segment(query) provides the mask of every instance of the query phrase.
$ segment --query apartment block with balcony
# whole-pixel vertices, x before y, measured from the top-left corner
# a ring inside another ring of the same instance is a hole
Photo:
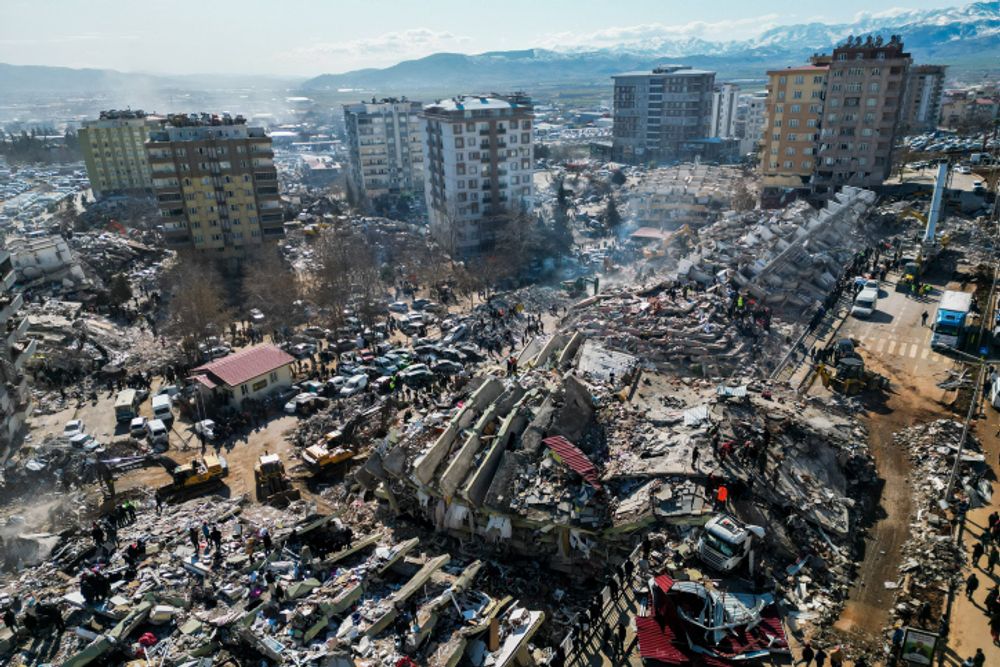
[[[200,115],[170,115],[166,127],[151,133],[146,145],[155,193],[163,223],[163,230],[167,245],[174,249],[191,249],[222,258],[237,258],[244,255],[247,247],[284,237],[283,218],[271,140],[262,127],[247,127],[244,117]]]
[[[931,131],[937,128],[941,113],[945,78],[947,67],[942,65],[918,65],[910,68],[905,89],[902,124],[903,130],[910,133],[918,133]]]
[[[112,110],[101,112],[97,120],[84,120],[78,134],[89,180],[95,197],[100,198],[116,194],[149,194],[152,190],[152,180],[150,168],[144,146],[150,132],[162,126],[164,119],[147,114],[141,110]]]
[[[347,134],[350,163],[350,184],[361,199],[371,201],[380,197],[407,194],[423,195],[423,129],[420,115],[422,103],[403,99],[388,98],[373,102],[344,105],[344,120]]]
[[[738,85],[730,83],[725,83],[715,86],[712,96],[712,104],[709,133],[708,137],[729,138],[737,137],[737,115],[740,89]]]
[[[742,118],[738,119],[737,126],[737,135],[740,139],[740,153],[743,155],[759,153],[767,118],[767,92],[758,92],[741,96],[739,105],[742,112]]]
[[[768,80],[766,108],[761,135],[759,168],[762,178],[763,198],[767,200],[772,190],[802,189],[808,191],[815,168],[816,152],[823,113],[828,67],[820,65],[806,65],[767,72]]]
[[[869,36],[865,39],[854,38],[835,48],[831,56],[817,56],[813,64],[828,64],[829,70],[816,169],[813,178],[813,192],[820,196],[827,196],[844,185],[863,187],[879,187],[891,173],[894,143],[900,123],[911,59],[899,36],[893,36],[887,41]]]
[[[451,253],[466,255],[491,251],[496,245],[498,229],[515,215],[532,212],[534,202],[533,177],[533,104],[529,97],[519,92],[507,96],[489,95],[463,95],[424,106],[422,114],[424,129],[425,191],[431,234]]]
[[[711,126],[715,72],[694,69],[679,65],[665,65],[647,71],[629,72],[614,76],[613,105],[612,158],[616,161],[634,164],[665,162],[693,157],[692,146],[709,137]]]
[[[28,325],[28,318],[19,312],[23,304],[22,295],[11,291],[15,281],[15,272],[10,253],[4,246],[0,245],[0,339],[0,424],[0,456],[19,446],[24,434],[27,415],[30,407],[30,395],[27,390],[24,369],[25,362],[34,354],[36,342],[32,340],[25,340],[24,335]]]

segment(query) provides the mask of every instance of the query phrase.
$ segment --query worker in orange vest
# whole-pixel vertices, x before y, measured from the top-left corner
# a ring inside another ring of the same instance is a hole
[[[716,496],[715,500],[716,510],[725,509],[728,498],[728,488],[724,485],[720,485],[716,492]]]

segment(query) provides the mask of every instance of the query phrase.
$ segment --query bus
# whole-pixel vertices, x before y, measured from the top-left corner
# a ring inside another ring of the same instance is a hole
[[[129,421],[138,415],[139,396],[135,389],[125,389],[118,393],[115,402],[115,414],[117,422]]]
[[[973,297],[971,293],[947,290],[943,294],[939,303],[932,328],[931,347],[935,349],[947,348],[960,349],[965,342],[967,320],[971,310]]]

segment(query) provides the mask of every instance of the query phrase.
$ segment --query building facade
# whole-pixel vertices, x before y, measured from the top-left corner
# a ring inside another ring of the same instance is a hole
[[[729,138],[737,136],[736,126],[738,105],[740,89],[737,84],[725,83],[716,86],[712,95],[712,104],[709,133],[708,137]]]
[[[228,258],[243,256],[246,247],[282,237],[284,228],[271,140],[261,127],[248,127],[241,116],[192,115],[169,115],[167,126],[152,133],[146,144],[155,192],[163,223],[164,235],[168,246],[175,249],[192,249]]]
[[[866,187],[880,186],[891,173],[894,143],[902,114],[904,96],[911,59],[898,36],[892,36],[887,42],[870,36],[865,39],[854,38],[835,48],[831,56],[814,58],[814,64],[828,61],[829,69],[817,164],[813,179],[813,192],[824,197],[843,185]]]
[[[24,368],[25,363],[35,353],[35,340],[22,340],[28,325],[28,317],[19,313],[23,303],[23,296],[11,290],[16,280],[14,266],[9,251],[0,243],[0,333],[4,338],[0,342],[0,418],[0,456],[18,447],[23,438],[26,420],[30,405],[30,395],[27,389]]]
[[[350,184],[358,196],[369,201],[381,196],[408,194],[423,195],[423,148],[422,125],[420,119],[421,103],[402,99],[387,98],[377,102],[344,105],[344,118],[350,162]]]
[[[499,229],[515,215],[532,212],[534,201],[533,178],[533,104],[529,97],[519,92],[506,96],[486,96],[464,95],[426,105],[422,112],[424,130],[425,196],[431,233],[449,252],[464,255],[491,250],[496,242]]]
[[[740,138],[740,151],[742,155],[752,154],[756,157],[759,153],[767,117],[767,92],[759,92],[741,96],[740,106],[743,117],[738,121],[737,134]]]
[[[84,120],[78,134],[81,151],[83,155],[89,180],[95,197],[100,198],[114,194],[149,194],[152,190],[152,176],[144,145],[150,132],[160,127],[163,122],[163,118],[147,115],[143,110],[101,111],[98,120]]]
[[[908,132],[916,133],[935,130],[941,117],[941,110],[946,70],[946,66],[938,65],[918,65],[910,68],[905,89],[902,127]]]
[[[816,152],[824,106],[824,99],[827,82],[828,67],[820,65],[808,65],[768,71],[768,86],[765,121],[762,131],[760,162],[763,188],[802,188],[809,189],[816,164]]]
[[[689,147],[694,142],[708,137],[711,125],[712,107],[715,72],[693,69],[687,66],[672,65],[657,67],[651,71],[631,72],[614,76],[613,107],[613,160],[635,164],[679,160],[691,156]]]

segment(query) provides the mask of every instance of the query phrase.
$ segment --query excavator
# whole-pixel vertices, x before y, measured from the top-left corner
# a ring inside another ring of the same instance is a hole
[[[942,214],[944,196],[947,186],[949,166],[946,162],[939,166],[928,215],[911,208],[904,209],[900,214],[900,220],[911,216],[925,225],[925,231],[912,254],[902,258],[902,274],[896,285],[896,291],[906,291],[919,282],[922,274],[940,251],[950,244],[950,235],[943,233],[939,237],[936,233],[937,224]]]
[[[888,378],[866,369],[863,359],[858,356],[844,356],[838,360],[833,370],[823,362],[818,365],[817,370],[824,387],[845,395],[852,396],[866,391],[880,389],[887,389],[889,385]]]
[[[307,448],[302,451],[301,458],[313,475],[321,475],[331,470],[338,464],[356,457],[356,452],[353,448],[339,444],[346,440],[342,431],[335,430],[327,433],[320,442]]]
[[[160,456],[159,461],[168,471],[172,478],[172,482],[157,489],[156,494],[159,499],[164,502],[179,502],[218,488],[222,486],[222,479],[227,476],[229,471],[227,462],[223,457],[212,454],[206,454],[200,459],[196,459],[186,464],[169,466],[166,459]]]
[[[256,495],[259,502],[270,504],[281,509],[301,497],[300,491],[292,486],[283,464],[279,456],[275,454],[265,454],[260,456],[254,470],[256,489]]]

